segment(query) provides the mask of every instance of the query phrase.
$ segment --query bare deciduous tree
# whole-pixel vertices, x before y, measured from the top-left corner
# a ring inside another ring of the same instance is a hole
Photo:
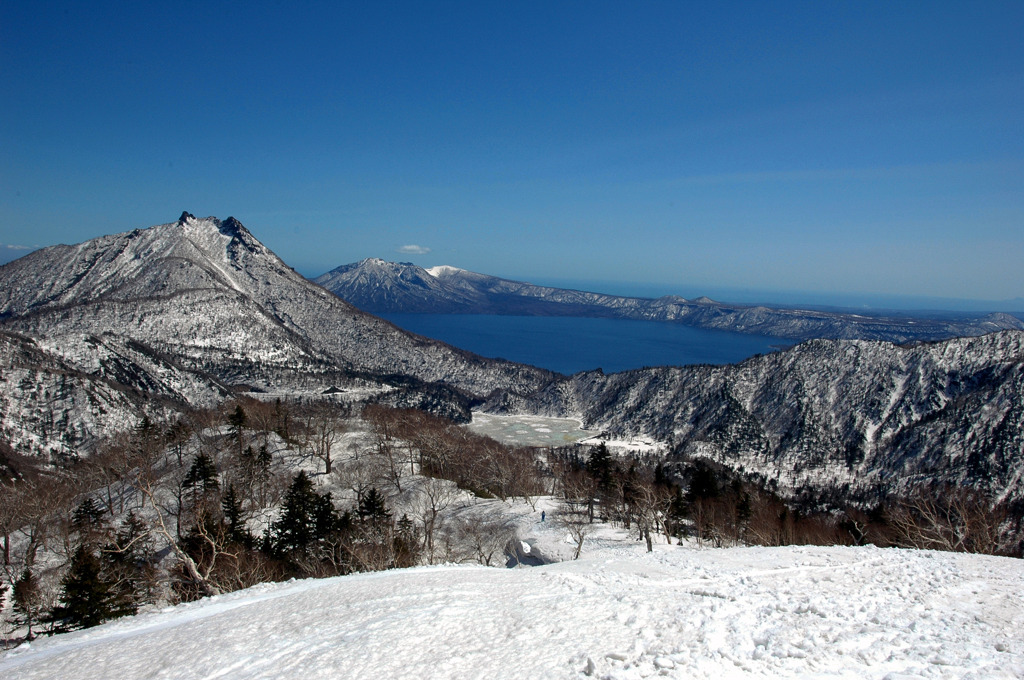
[[[464,515],[456,521],[456,539],[472,556],[478,563],[490,567],[497,556],[503,555],[510,542],[517,540],[517,528],[511,518],[499,511],[477,512]]]
[[[412,507],[422,526],[424,546],[429,564],[434,564],[435,556],[435,549],[434,540],[440,516],[462,493],[453,482],[440,478],[426,477],[417,481],[413,491]]]
[[[307,454],[324,462],[326,475],[330,475],[332,471],[334,448],[341,439],[346,429],[342,413],[337,406],[329,402],[321,402],[307,407],[302,419],[301,448]]]
[[[398,420],[396,416],[396,410],[381,406],[371,404],[364,409],[362,417],[370,426],[373,439],[374,453],[377,457],[389,484],[398,492],[402,492],[402,480],[406,472],[403,459],[402,444],[398,437]]]
[[[1003,538],[1000,528],[1006,518],[1005,509],[994,507],[980,491],[959,487],[947,487],[940,489],[918,488],[908,497],[896,503],[887,514],[896,543],[908,547],[963,552],[997,554],[1004,552],[1010,547]]]

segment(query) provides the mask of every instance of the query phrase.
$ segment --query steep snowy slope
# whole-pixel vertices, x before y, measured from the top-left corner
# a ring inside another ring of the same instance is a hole
[[[744,548],[705,550],[666,545],[647,555],[638,544],[609,543],[587,551],[583,560],[532,568],[432,567],[272,584],[108,623],[93,629],[38,640],[0,656],[0,675],[7,680],[106,680],[110,678],[384,678],[488,678],[684,678],[688,680],[732,678],[842,678],[846,679],[947,678],[1011,679],[1024,676],[1024,598],[1024,560],[875,548]]]
[[[617,296],[542,286],[485,275],[449,266],[440,266],[426,270],[410,263],[391,263],[376,258],[338,267],[314,280],[361,309],[374,313],[457,313],[554,316],[604,317],[677,322],[688,326],[767,335],[791,339],[829,338],[872,339],[900,342],[980,335],[1006,329],[1024,329],[1024,322],[1008,314],[992,314],[983,318],[933,319],[902,316],[870,315],[725,304],[702,298],[690,301],[675,295],[655,299]]]
[[[87,357],[92,365],[74,365],[65,358],[50,352],[28,338],[0,333],[0,436],[22,454],[42,454],[48,457],[73,456],[89,448],[98,438],[132,429],[146,416],[157,421],[180,408],[185,397],[194,405],[211,405],[226,395],[227,390],[210,377],[183,370],[171,362],[154,355],[138,344],[128,346],[109,336],[79,337],[80,356]]]
[[[704,456],[778,482],[783,489],[792,490],[805,485],[818,492],[832,488],[866,492],[878,485],[897,491],[920,482],[947,481],[981,487],[1000,496],[1024,498],[1024,332],[1006,331],[985,336],[905,347],[870,341],[808,341],[790,350],[753,358],[735,366],[703,366],[654,368],[609,375],[589,371],[555,383],[528,398],[510,395],[487,405],[486,411],[579,417],[587,427],[617,435],[642,435],[673,443],[677,453]]]
[[[427,381],[441,381],[475,394],[486,394],[496,389],[533,389],[551,378],[546,372],[503,362],[490,361],[405,332],[384,321],[364,313],[302,278],[259,242],[236,220],[198,219],[186,213],[177,222],[105,237],[74,246],[47,248],[0,268],[0,314],[5,328],[47,340],[54,351],[70,352],[74,336],[109,332],[135,340],[231,382],[263,383],[301,372],[313,374],[339,370],[403,374]]]

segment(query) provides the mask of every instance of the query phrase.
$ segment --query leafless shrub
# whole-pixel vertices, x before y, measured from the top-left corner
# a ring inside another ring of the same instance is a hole
[[[909,496],[896,502],[885,514],[895,543],[900,546],[958,552],[1001,554],[1009,552],[1011,545],[1002,528],[1008,517],[1004,507],[993,505],[989,499],[978,490],[960,487],[945,487],[938,489],[919,487]]]
[[[455,520],[455,538],[472,559],[485,566],[492,566],[494,559],[503,555],[510,542],[516,540],[517,532],[515,523],[501,512],[479,512],[466,515]]]

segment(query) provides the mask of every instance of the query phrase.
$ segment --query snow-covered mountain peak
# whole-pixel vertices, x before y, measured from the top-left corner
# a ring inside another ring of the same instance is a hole
[[[466,272],[466,270],[448,265],[441,265],[425,269],[429,274],[435,278],[441,278],[448,276],[461,274]]]
[[[184,290],[230,289],[241,292],[252,287],[248,280],[264,277],[268,270],[301,281],[301,277],[294,273],[234,218],[221,221],[214,217],[197,218],[185,211],[176,222],[103,237],[72,246],[56,246],[42,249],[3,267],[3,278],[10,283],[0,289],[0,315],[18,315],[27,311],[113,299],[126,300],[165,295]]]

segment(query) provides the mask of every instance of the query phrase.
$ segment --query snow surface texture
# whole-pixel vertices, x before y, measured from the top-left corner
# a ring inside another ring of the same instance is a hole
[[[648,438],[636,438],[616,439],[605,437],[598,431],[583,429],[578,419],[523,415],[498,415],[474,412],[468,428],[473,431],[513,446],[534,446],[541,447],[570,445],[574,443],[603,444],[616,451],[635,453],[664,453],[666,447]]]
[[[815,547],[703,549],[661,545],[648,555],[639,543],[606,533],[588,541],[581,560],[513,570],[449,565],[265,585],[26,644],[0,659],[0,676],[5,679],[264,678],[733,678],[1024,678],[1024,560],[894,549]],[[542,525],[537,510],[523,536],[533,551],[553,557],[571,550],[550,515]]]

